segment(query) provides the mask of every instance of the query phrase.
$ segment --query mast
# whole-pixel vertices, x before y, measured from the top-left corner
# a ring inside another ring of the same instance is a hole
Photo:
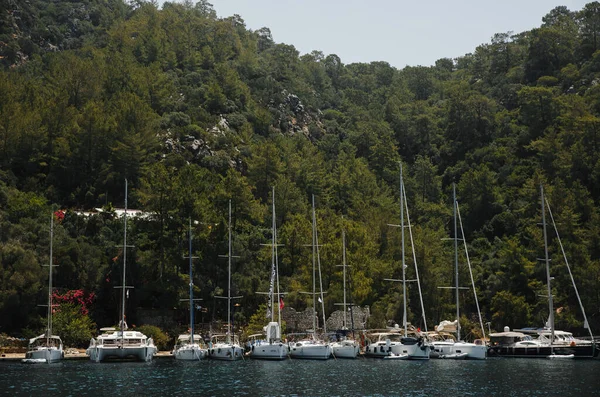
[[[193,290],[192,257],[192,235],[191,216],[189,219],[189,277],[190,281],[189,284],[190,314],[190,338],[191,344],[194,344],[194,307]]]
[[[413,255],[413,259],[415,271],[417,285],[418,289],[420,302],[422,313],[422,318],[425,330],[425,332],[428,332],[427,323],[422,291],[421,287],[416,255],[416,252],[414,244],[414,239],[412,234],[412,230],[409,211],[408,208],[408,202],[406,197],[406,193],[405,188],[403,192],[406,213],[408,225],[409,235],[411,243],[411,250]]]
[[[278,319],[279,333],[281,338],[281,298],[279,282],[278,260],[277,241],[277,230],[276,226],[275,205],[275,191],[273,186],[273,216],[274,220],[273,221],[273,238],[275,261],[276,282],[277,288],[276,286],[277,296]]]
[[[232,256],[231,243],[231,200],[229,200],[229,210],[228,233],[228,316],[227,339],[227,343],[231,343],[231,300],[231,260]]]
[[[316,339],[316,313],[317,315],[316,308],[316,223],[315,206],[314,193],[312,196],[312,251],[313,273],[313,308],[314,312],[313,319],[313,338]]]
[[[347,320],[346,309],[347,305],[346,294],[346,249],[345,234],[345,230],[343,227],[342,229],[343,254],[343,313],[344,311],[343,320],[343,325],[344,329],[347,329]]]
[[[549,263],[549,259],[547,237],[546,223],[545,214],[544,193],[542,184],[540,184],[541,205],[542,215],[542,222],[544,243],[545,257],[546,272],[547,280],[548,296],[549,310],[549,322],[551,333],[551,339],[550,344],[551,350],[551,354],[553,354],[554,331],[554,318],[553,299],[551,287],[551,280]]]
[[[124,341],[125,319],[125,310],[126,288],[126,264],[127,242],[127,203],[128,183],[126,178],[125,181],[125,190],[124,213],[124,232],[123,255],[122,294],[121,322],[120,328],[121,330],[122,344]]]
[[[272,252],[272,262],[270,297],[271,317],[271,322],[275,321],[274,320],[274,305],[273,282],[274,274],[276,266],[275,264],[276,252],[276,231],[275,208],[275,191],[273,186],[272,188],[272,246],[271,244]],[[279,289],[277,290],[277,296],[279,301]],[[279,303],[278,301],[277,306],[279,309]],[[280,309],[278,312],[280,318]]]
[[[49,341],[52,334],[52,286],[53,278],[52,280],[53,254],[53,224],[54,214],[51,210],[50,238],[50,244],[49,275],[48,298],[48,308],[47,319],[48,323],[47,327],[46,344],[47,346],[51,345]]]
[[[402,168],[402,163],[400,163],[400,202],[401,232],[401,244],[402,266],[402,272],[403,294],[403,321],[404,337],[407,337],[407,310],[406,287],[406,271],[405,258],[404,223],[404,190]]]
[[[454,237],[455,259],[455,283],[456,305],[457,334],[457,340],[460,341],[461,340],[460,331],[460,322],[459,299],[459,285],[458,262],[458,245],[457,222],[457,209],[456,190],[456,186],[453,182],[453,210],[454,220],[453,218],[454,226]]]
[[[463,226],[458,203],[456,200],[456,206],[457,214],[461,232],[461,238],[462,238],[465,251],[466,260],[468,265],[471,281],[473,292],[474,297],[477,309],[479,320],[483,338],[485,338],[485,331],[481,314],[481,312],[477,296],[473,274],[469,256]]]
[[[316,216],[315,218],[315,237],[316,245],[317,261],[319,278],[320,294],[320,301],[322,310],[323,328],[323,332],[326,333],[327,331],[326,326],[326,322],[324,304],[323,286],[322,279],[321,265],[320,260],[319,247],[318,238],[318,234],[316,226]]]

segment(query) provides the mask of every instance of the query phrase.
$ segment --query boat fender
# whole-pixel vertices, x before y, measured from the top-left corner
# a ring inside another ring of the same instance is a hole
[[[576,342],[574,341],[573,340],[570,344],[571,347],[575,347],[576,346]]]

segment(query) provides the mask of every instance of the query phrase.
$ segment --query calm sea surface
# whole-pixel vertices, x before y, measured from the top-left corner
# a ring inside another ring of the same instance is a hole
[[[281,362],[270,362],[249,360],[234,362],[205,361],[194,363],[182,363],[170,358],[159,358],[150,363],[92,363],[88,361],[70,361],[48,365],[26,365],[15,362],[0,362],[0,395],[21,396],[162,396],[185,395],[220,396],[464,396],[600,396],[600,360],[560,360],[493,358],[483,361],[428,360],[424,362],[400,360],[384,360],[372,359],[312,361],[288,360]]]

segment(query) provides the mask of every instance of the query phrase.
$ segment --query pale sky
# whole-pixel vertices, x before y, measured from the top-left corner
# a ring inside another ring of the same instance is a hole
[[[248,29],[257,30],[265,26],[270,29],[275,42],[293,45],[303,55],[317,49],[325,54],[337,54],[344,64],[359,62],[385,61],[398,68],[420,65],[429,66],[442,57],[454,58],[473,52],[478,45],[489,42],[494,34],[511,31],[517,33],[541,26],[541,18],[558,5],[564,5],[572,11],[577,11],[590,1],[576,0],[368,0],[209,0],[220,18],[239,14],[245,22]]]

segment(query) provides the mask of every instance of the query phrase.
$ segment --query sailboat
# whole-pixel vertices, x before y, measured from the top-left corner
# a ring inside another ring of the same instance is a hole
[[[347,308],[349,305],[346,299],[346,268],[348,267],[346,263],[346,250],[345,229],[342,229],[343,261],[343,301],[342,305],[343,309],[343,322],[341,339],[331,343],[332,353],[335,358],[357,358],[360,348],[358,342],[352,338],[347,337],[349,330],[347,324]]]
[[[270,318],[270,322],[264,327],[265,335],[260,334],[250,335],[251,342],[249,356],[253,358],[262,359],[281,360],[287,358],[289,347],[281,339],[281,318],[282,302],[280,297],[278,265],[277,256],[277,237],[276,224],[275,201],[275,191],[273,186],[272,193],[272,233],[271,254],[272,261],[270,286],[269,293],[269,302],[267,314]],[[275,296],[277,296],[277,321],[275,321]]]
[[[383,332],[371,335],[375,340],[370,341],[365,351],[365,354],[372,357],[392,358],[401,359],[406,358],[414,360],[426,360],[430,358],[431,346],[422,334],[417,329],[414,335],[409,336],[408,331],[409,325],[407,321],[407,303],[405,249],[404,216],[405,210],[408,217],[408,207],[406,201],[402,170],[402,164],[400,164],[400,212],[401,224],[391,226],[400,227],[401,233],[402,280],[392,279],[386,279],[387,281],[402,282],[403,290],[403,317],[402,330],[396,329],[389,332]],[[418,272],[416,265],[415,251],[414,246],[412,248],[420,299],[423,313],[423,319],[425,322],[425,316]],[[408,224],[411,240],[411,244],[413,244],[412,233],[410,226],[410,217],[408,219]],[[398,331],[402,331],[401,335]]]
[[[205,346],[200,335],[195,334],[194,327],[194,302],[193,287],[192,244],[192,238],[191,217],[189,223],[189,280],[189,304],[190,318],[189,333],[179,335],[173,350],[173,354],[177,360],[196,361],[207,358],[208,351]]]
[[[487,353],[487,347],[483,342],[479,343],[470,343],[461,340],[459,293],[458,250],[458,233],[457,222],[460,218],[456,196],[456,188],[453,183],[454,244],[455,274],[455,287],[449,287],[455,289],[456,309],[456,320],[452,322],[446,321],[442,321],[436,328],[437,334],[429,334],[432,339],[433,349],[431,357],[451,359],[486,359]],[[460,223],[461,235],[463,241],[469,267],[474,295],[478,310],[480,324],[483,336],[485,334],[474,283],[469,260],[467,248],[461,221]],[[451,333],[456,333],[456,340],[452,339]],[[445,339],[444,335],[451,336]]]
[[[52,297],[53,289],[52,285],[53,255],[53,242],[54,220],[54,213],[51,213],[50,234],[50,250],[48,290],[47,328],[45,333],[29,340],[28,347],[25,358],[21,362],[28,363],[51,363],[60,361],[64,358],[63,345],[61,338],[56,335],[52,335]]]
[[[554,359],[559,358],[596,358],[600,352],[597,347],[577,288],[549,205],[545,198],[543,185],[540,185],[541,209],[545,256],[543,260],[545,264],[547,283],[549,317],[545,327],[541,328],[524,328],[511,331],[509,327],[504,327],[504,332],[490,334],[491,345],[488,351],[488,355],[508,357],[525,357],[548,358]],[[572,333],[555,329],[554,318],[554,307],[551,283],[552,278],[550,274],[546,217],[546,208],[551,218],[556,237],[558,242],[576,294],[584,320],[584,328],[588,329],[590,336],[589,340],[575,338]]]
[[[209,357],[213,359],[231,361],[243,359],[243,349],[240,345],[238,337],[232,333],[231,322],[231,299],[236,299],[242,297],[231,297],[231,271],[232,249],[231,216],[231,200],[229,200],[228,238],[228,293],[227,297],[228,311],[227,331],[226,334],[222,334],[212,335],[209,350]]]
[[[121,318],[119,324],[119,330],[112,327],[101,328],[102,333],[96,339],[92,338],[86,352],[92,362],[101,362],[110,359],[134,359],[147,362],[151,361],[157,350],[152,338],[149,338],[141,332],[128,330],[125,313],[126,289],[131,287],[126,286],[126,255],[128,246],[127,243],[127,180],[125,180],[125,200],[124,223],[123,263],[122,282],[122,286],[117,288],[122,288],[121,305]]]
[[[331,346],[323,340],[319,338],[316,332],[317,323],[316,320],[316,299],[317,295],[316,288],[316,282],[317,262],[318,264],[319,278],[321,281],[321,274],[320,261],[318,251],[318,238],[316,224],[316,217],[314,195],[312,197],[312,251],[313,273],[313,308],[314,312],[313,319],[313,327],[310,333],[309,337],[297,341],[289,342],[290,354],[291,358],[321,359],[325,360],[329,358],[331,354]],[[324,308],[322,283],[320,283],[319,301],[322,307],[324,332],[326,332]]]

